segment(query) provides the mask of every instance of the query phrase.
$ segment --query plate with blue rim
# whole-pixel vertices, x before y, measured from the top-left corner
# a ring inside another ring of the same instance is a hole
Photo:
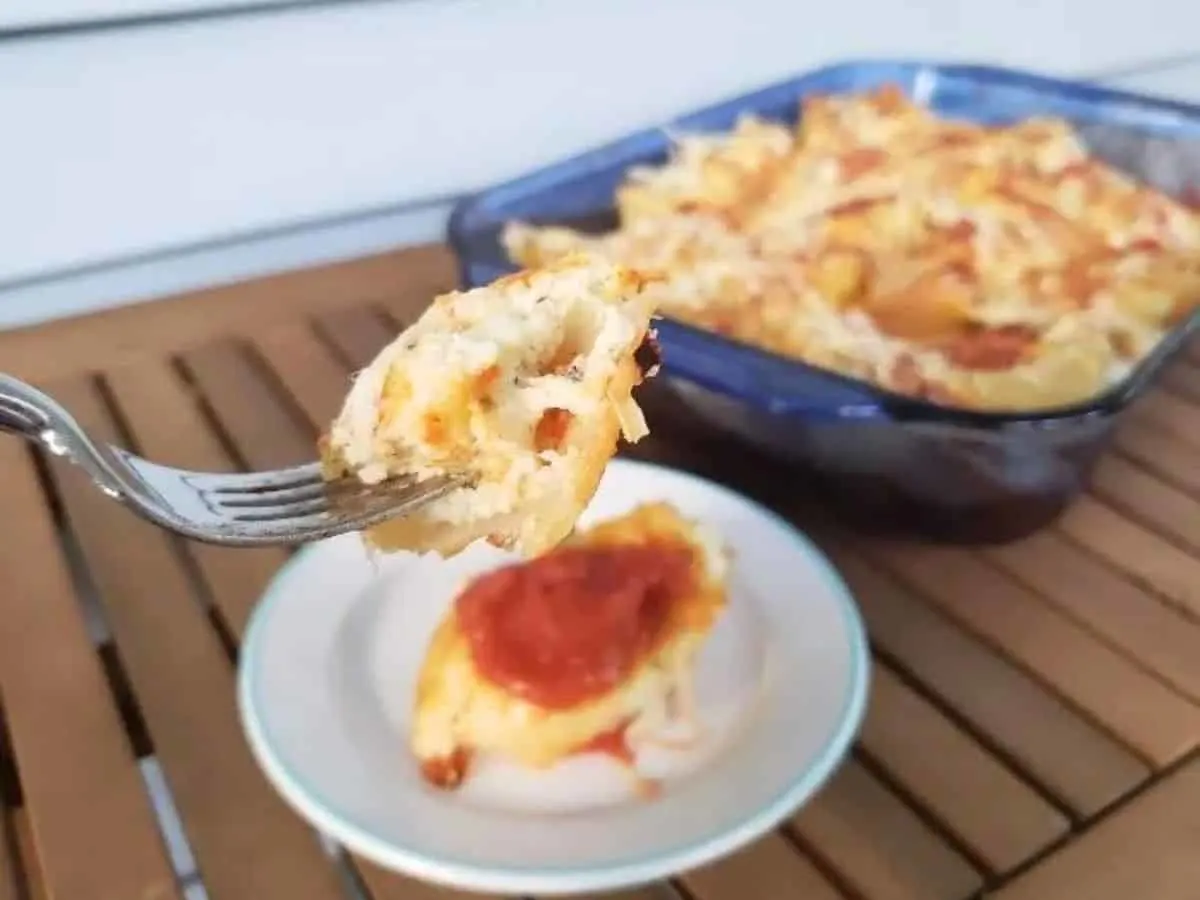
[[[251,617],[240,657],[238,699],[243,725],[257,761],[281,796],[318,830],[380,866],[447,887],[500,894],[558,895],[617,889],[667,877],[728,855],[775,828],[819,789],[843,759],[862,721],[869,677],[868,651],[860,615],[846,585],[820,550],[789,523],[735,491],[693,475],[643,462],[618,459],[610,464],[580,526],[618,516],[647,501],[665,501],[722,538],[732,552],[728,605],[700,652],[694,677],[699,727],[686,746],[639,752],[638,767],[650,771],[659,789],[647,796],[618,761],[597,752],[577,755],[547,770],[532,771],[503,760],[486,761],[456,790],[437,789],[425,780],[407,746],[415,682],[428,639],[467,579],[514,558],[482,543],[449,560],[408,554],[370,555],[353,534],[321,542],[299,551],[270,583]]]

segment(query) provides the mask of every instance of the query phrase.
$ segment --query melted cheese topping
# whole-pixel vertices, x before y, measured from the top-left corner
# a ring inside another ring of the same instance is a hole
[[[939,119],[892,87],[871,93],[809,99],[794,133],[751,119],[727,135],[685,139],[665,167],[633,173],[617,198],[622,224],[612,235],[585,236],[562,229],[510,225],[504,241],[515,260],[549,260],[581,250],[632,264],[651,264],[669,277],[654,289],[664,314],[775,352],[942,403],[986,409],[1039,409],[1085,400],[1120,378],[1200,301],[1200,215],[1090,156],[1067,122],[1043,117],[999,128]]]
[[[491,440],[525,446],[535,423],[546,408],[560,408],[582,416],[593,412],[604,396],[595,392],[595,383],[610,379],[619,363],[636,349],[647,329],[647,306],[625,302],[642,291],[637,277],[600,265],[572,265],[512,279],[506,283],[438,297],[419,321],[400,335],[355,377],[341,413],[329,431],[330,444],[364,482],[377,482],[393,472],[397,448],[417,465],[453,462],[462,454],[444,432],[473,444]],[[408,460],[400,459],[400,471],[411,471]],[[490,401],[475,409],[481,398]],[[591,384],[579,376],[586,371]]]
[[[355,378],[340,414],[329,431],[324,452],[331,476],[350,475],[371,484],[395,475],[432,476],[463,471],[474,478],[472,486],[454,491],[422,510],[429,519],[457,525],[517,514],[554,495],[572,495],[583,475],[615,452],[616,435],[600,427],[614,415],[626,440],[635,441],[647,433],[646,423],[630,392],[641,377],[630,377],[636,351],[647,337],[653,305],[644,277],[626,268],[583,256],[557,259],[552,265],[506,277],[487,287],[439,296],[418,321],[392,342]]]

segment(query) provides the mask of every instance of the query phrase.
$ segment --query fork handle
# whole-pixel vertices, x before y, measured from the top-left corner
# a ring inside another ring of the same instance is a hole
[[[54,400],[30,385],[16,378],[0,373],[0,431],[11,433],[39,443],[46,443],[54,428],[56,414],[69,419],[66,413]]]
[[[110,497],[121,500],[128,494],[128,487],[114,463],[112,448],[92,442],[69,413],[54,398],[18,379],[0,372],[0,431],[15,434],[41,446],[45,451],[79,466],[88,474],[97,487]]]
[[[65,458],[86,468],[102,487],[111,481],[110,464],[103,449],[92,443],[69,412],[51,397],[34,387],[14,377],[0,373],[0,431],[16,434],[38,444],[50,454]]]

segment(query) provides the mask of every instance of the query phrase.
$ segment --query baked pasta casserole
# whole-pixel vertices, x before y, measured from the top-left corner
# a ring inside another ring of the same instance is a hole
[[[1117,381],[1200,301],[1200,214],[1091,156],[1067,121],[1045,117],[999,127],[940,119],[892,86],[869,93],[806,99],[796,128],[748,117],[726,135],[683,136],[665,165],[631,170],[616,196],[620,228],[603,236],[512,222],[503,235],[509,256],[525,265],[543,264],[582,249],[631,266],[667,274],[652,290],[662,314],[785,356],[945,405],[996,411],[1044,410],[1086,400]]]

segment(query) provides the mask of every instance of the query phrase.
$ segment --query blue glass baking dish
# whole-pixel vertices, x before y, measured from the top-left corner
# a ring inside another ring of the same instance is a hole
[[[793,361],[666,319],[658,326],[665,380],[681,401],[709,424],[798,467],[794,489],[823,496],[848,518],[867,528],[962,543],[999,542],[1018,538],[1052,521],[1083,488],[1123,409],[1143,393],[1200,324],[1199,312],[1182,323],[1121,382],[1086,404],[1033,415],[983,413],[945,408]],[[481,285],[513,269],[498,241],[503,224],[515,219],[601,230],[614,226],[613,193],[631,166],[666,160],[671,133],[726,130],[746,111],[781,121],[794,121],[800,100],[809,94],[856,92],[892,83],[944,116],[997,124],[1048,114],[1072,120],[1094,153],[1173,194],[1200,184],[1200,108],[1001,68],[902,62],[848,63],[825,68],[708,108],[485,191],[460,203],[451,216],[448,237],[466,286]]]

